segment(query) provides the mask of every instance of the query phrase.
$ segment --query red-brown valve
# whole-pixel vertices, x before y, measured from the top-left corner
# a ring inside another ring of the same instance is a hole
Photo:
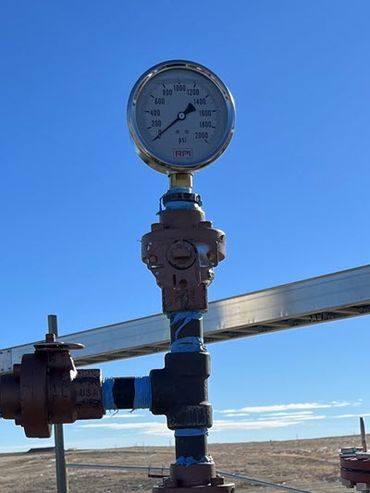
[[[225,257],[225,234],[220,230],[213,228],[211,222],[206,220],[203,212],[199,209],[176,209],[160,211],[160,223],[153,224],[151,232],[142,237],[142,260],[154,275],[157,283],[162,290],[163,296],[163,312],[168,313],[179,311],[206,311],[208,306],[207,295],[207,288],[213,279],[213,270]]]
[[[97,419],[102,417],[104,413],[102,404],[101,373],[99,369],[87,370],[77,370],[70,355],[70,350],[84,348],[79,344],[68,344],[54,340],[54,335],[48,334],[44,343],[35,344],[35,353],[24,355],[20,364],[13,365],[13,373],[0,376],[0,411],[3,418],[8,419],[14,419],[16,423],[24,428],[26,436],[30,437],[47,438],[51,436],[51,425],[57,423],[71,423],[79,419]]]

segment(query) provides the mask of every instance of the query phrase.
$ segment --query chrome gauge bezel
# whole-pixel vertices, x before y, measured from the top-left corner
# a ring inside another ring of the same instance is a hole
[[[235,107],[233,98],[229,90],[219,77],[210,70],[202,65],[195,62],[183,60],[171,60],[155,65],[143,74],[137,81],[132,90],[128,101],[127,114],[129,131],[134,142],[138,153],[141,159],[152,168],[163,173],[192,172],[200,169],[214,162],[225,150],[229,144],[233,134],[235,121]],[[152,151],[144,141],[140,134],[137,122],[136,110],[138,101],[145,85],[156,76],[166,71],[176,70],[174,69],[183,69],[200,73],[214,84],[220,92],[225,103],[226,109],[226,118],[224,122],[224,127],[223,137],[219,144],[212,153],[207,158],[200,161],[195,161],[187,165],[168,161],[163,159]]]

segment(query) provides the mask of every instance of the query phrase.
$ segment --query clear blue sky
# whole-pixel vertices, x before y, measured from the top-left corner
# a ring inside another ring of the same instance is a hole
[[[228,257],[217,269],[209,297],[213,300],[369,263],[370,97],[370,2],[363,0],[352,2],[337,0],[257,0],[225,2],[218,0],[175,2],[167,0],[49,2],[3,0],[0,4],[0,276],[0,348],[39,339],[46,330],[47,313],[56,313],[63,334],[161,312],[161,295],[153,279],[140,260],[140,238],[155,220],[159,198],[167,189],[166,177],[148,168],[137,157],[127,131],[125,113],[129,90],[143,71],[162,60],[183,58],[198,61],[215,71],[233,91],[237,109],[236,134],[227,152],[218,162],[195,176],[195,190],[201,193],[208,218],[228,234]],[[370,341],[368,317],[209,346],[214,360],[209,394],[214,405],[216,425],[210,441],[279,439],[351,433],[357,430],[357,415],[370,413],[369,391],[361,374]],[[118,446],[136,443],[169,443],[170,437],[163,432],[162,420],[142,411],[66,427],[66,446]],[[146,375],[151,368],[162,366],[163,354],[102,365],[105,376]],[[10,422],[0,421],[0,450],[41,445],[40,441],[24,440],[22,431]]]

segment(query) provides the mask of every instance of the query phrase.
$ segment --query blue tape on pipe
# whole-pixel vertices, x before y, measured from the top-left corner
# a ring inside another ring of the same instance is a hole
[[[203,343],[202,339],[198,337],[192,336],[176,339],[171,345],[171,352],[175,353],[178,352],[197,352],[206,351],[206,347]]]
[[[201,464],[206,463],[210,464],[214,463],[214,462],[211,456],[205,456],[199,459],[198,460],[191,456],[185,457],[187,456],[181,456],[177,458],[176,463],[178,465],[188,466],[196,464]]]
[[[180,324],[178,328],[176,329],[175,336],[176,340],[179,336],[181,331],[187,324],[193,320],[201,320],[202,318],[202,313],[200,312],[185,311],[182,311],[178,312],[172,313],[170,318],[171,324]]]
[[[166,205],[166,210],[187,209],[200,209],[199,205],[194,202],[191,202],[182,200],[179,200],[175,201],[169,201]],[[191,188],[173,187],[175,188],[171,188],[170,192],[173,193],[191,193]]]
[[[176,464],[179,465],[188,466],[196,464],[198,464],[198,461],[194,458],[191,456],[189,457],[181,456],[176,459]]]
[[[107,378],[109,379],[105,379],[102,385],[102,397],[103,407],[105,411],[110,410],[116,410],[117,408],[116,404],[115,404],[113,396],[113,392],[114,378]]]
[[[169,191],[169,192],[174,193],[191,193],[192,189],[188,187],[171,187]]]
[[[175,437],[199,436],[205,435],[209,434],[207,428],[182,428],[184,429],[179,429],[175,430]]]
[[[134,404],[133,409],[147,409],[151,407],[152,399],[151,382],[149,376],[145,377],[141,377],[135,378],[134,384],[135,388]]]
[[[193,202],[183,201],[171,201],[166,204],[166,210],[191,209],[200,209],[200,208],[197,204]]]

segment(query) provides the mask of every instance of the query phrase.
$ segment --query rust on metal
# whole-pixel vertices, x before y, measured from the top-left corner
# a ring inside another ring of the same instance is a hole
[[[349,488],[354,488],[355,486],[357,490],[366,493],[370,492],[370,454],[367,450],[366,435],[364,419],[360,416],[360,435],[362,447],[342,448],[340,455],[340,469],[341,481],[343,485]]]
[[[45,342],[36,344],[34,353],[24,355],[21,364],[13,366],[13,373],[0,376],[0,410],[4,419],[14,419],[16,423],[24,428],[26,436],[30,437],[47,438],[51,436],[51,425],[59,423],[71,423],[79,419],[97,419],[102,417],[104,413],[102,403],[100,370],[77,370],[70,355],[70,350],[82,348],[81,344],[70,344],[55,341],[54,334],[47,334]]]
[[[153,487],[153,493],[194,493],[194,491],[208,493],[235,493],[235,485],[232,483],[225,483],[224,478],[215,472],[215,463],[200,463],[188,466],[172,464],[170,468],[170,477],[164,479],[162,484]]]
[[[160,211],[160,222],[152,225],[151,232],[142,237],[142,260],[154,275],[157,283],[162,290],[163,302],[163,311],[167,313],[179,311],[206,311],[208,306],[207,293],[207,288],[213,279],[213,268],[225,258],[225,236],[223,231],[212,228],[212,222],[206,221],[203,211],[199,209],[177,209]]]
[[[341,457],[340,461],[341,463],[341,467],[352,471],[361,471],[365,472],[370,473],[370,457],[365,459],[357,458],[356,456],[354,457],[349,457],[347,458]]]

